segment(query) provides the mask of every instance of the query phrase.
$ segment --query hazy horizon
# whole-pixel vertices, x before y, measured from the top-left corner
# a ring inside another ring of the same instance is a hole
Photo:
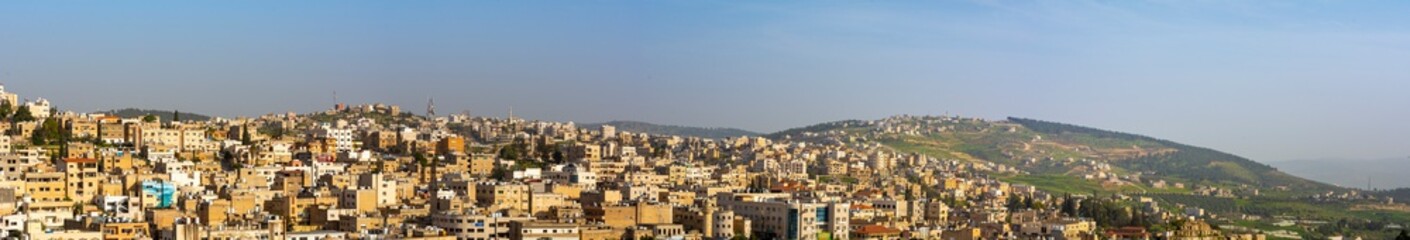
[[[1270,165],[1280,170],[1300,177],[1345,187],[1364,189],[1381,189],[1410,188],[1410,178],[1403,177],[1403,169],[1410,169],[1410,158],[1401,157],[1399,158],[1373,159],[1314,159],[1279,161],[1266,162]]]
[[[428,98],[435,98],[438,113],[504,116],[512,106],[516,116],[553,121],[598,122],[628,120],[674,125],[737,128],[764,133],[836,120],[875,119],[901,114],[955,115],[999,119],[1012,115],[1145,135],[1230,152],[1263,162],[1316,158],[1353,159],[1406,158],[1410,144],[1410,71],[1401,62],[1410,52],[1410,17],[1402,14],[1410,2],[1188,2],[1184,1],[966,2],[449,2],[169,2],[147,3],[0,2],[0,83],[23,98],[47,97],[61,109],[83,112],[124,108],[170,109],[223,116],[249,116],[290,111],[307,112],[330,108],[335,90],[341,102],[398,104],[408,111],[423,112]]]

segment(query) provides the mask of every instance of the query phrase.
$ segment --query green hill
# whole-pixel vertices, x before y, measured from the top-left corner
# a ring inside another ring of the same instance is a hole
[[[597,128],[603,125],[610,125],[621,131],[662,135],[671,135],[718,139],[725,138],[745,136],[757,136],[762,134],[745,130],[730,128],[710,128],[669,125],[664,125],[634,121],[619,121],[621,120],[602,123],[583,124],[579,127],[590,128]]]
[[[1006,182],[1030,185],[1051,193],[1081,195],[1101,195],[1116,194],[1145,197],[1178,214],[1185,207],[1197,207],[1219,216],[1232,217],[1248,215],[1257,216],[1262,220],[1223,218],[1216,224],[1271,230],[1286,229],[1271,224],[1279,219],[1299,219],[1329,222],[1356,222],[1365,224],[1323,226],[1307,229],[1296,228],[1295,231],[1313,239],[1339,235],[1379,236],[1378,228],[1361,226],[1410,222],[1410,209],[1386,205],[1383,199],[1368,198],[1366,193],[1296,177],[1264,164],[1221,151],[1140,135],[1024,118],[997,120],[943,116],[898,116],[877,120],[848,120],[824,123],[768,134],[769,138],[811,142],[829,142],[864,148],[879,147],[906,154],[919,154],[939,159],[986,166],[1001,165],[975,171]],[[1394,196],[1401,201],[1409,196],[1410,189],[1370,193],[1379,196]]]
[[[1008,121],[1020,124],[1029,129],[1050,136],[1065,138],[1089,137],[1099,139],[1134,142],[1151,142],[1174,149],[1174,151],[1139,156],[1127,159],[1113,159],[1115,164],[1130,170],[1153,172],[1157,175],[1201,182],[1244,184],[1259,186],[1263,188],[1282,187],[1311,191],[1325,191],[1339,188],[1330,185],[1296,177],[1280,171],[1270,166],[1231,154],[1207,148],[1187,145],[1165,140],[1139,135],[1038,120],[1010,117]]]
[[[1125,190],[1150,191],[1148,180],[1163,180],[1168,182],[1224,188],[1275,189],[1295,189],[1301,192],[1318,192],[1342,188],[1292,176],[1267,165],[1216,150],[1140,135],[1024,118],[1010,118],[1000,121],[953,117],[912,117],[906,116],[869,121],[857,120],[838,121],[791,129],[767,135],[773,138],[787,138],[806,141],[876,142],[898,151],[923,154],[938,158],[971,162],[980,161],[1008,165],[1032,174],[1058,177],[1094,174],[1128,176],[1132,179],[1118,184],[1132,185]]]

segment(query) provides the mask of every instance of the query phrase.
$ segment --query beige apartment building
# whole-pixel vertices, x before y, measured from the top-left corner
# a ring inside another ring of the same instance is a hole
[[[100,183],[106,178],[98,171],[98,160],[91,158],[69,158],[64,161],[65,182],[67,183],[67,195],[72,201],[79,202],[86,202],[93,199],[99,193],[100,187]]]
[[[58,172],[32,172],[24,174],[25,188],[25,193],[29,195],[31,199],[37,202],[61,202],[68,198],[67,183],[65,179],[66,173]]]
[[[580,238],[579,225],[571,223],[561,223],[534,221],[514,221],[509,223],[510,227],[510,239],[556,240],[577,240]]]
[[[496,214],[488,214],[472,211],[464,211],[462,212],[436,213],[432,215],[432,225],[436,227],[444,229],[449,233],[456,236],[457,239],[474,240],[508,239],[510,234],[510,228],[509,223],[513,221],[528,221],[533,219],[526,217],[511,217],[499,216]]]
[[[378,206],[377,193],[375,190],[368,188],[352,188],[340,190],[339,194],[338,207],[341,209],[351,209],[358,213],[368,213],[375,212]]]
[[[477,205],[492,210],[499,210],[510,209],[522,212],[529,210],[529,190],[528,185],[512,183],[486,182],[481,182],[475,189],[475,194]]]
[[[628,229],[637,225],[644,224],[668,224],[673,222],[673,210],[671,206],[663,204],[635,203],[633,204],[625,204],[606,206],[584,206],[583,211],[589,221],[602,222],[608,226],[617,229]]]

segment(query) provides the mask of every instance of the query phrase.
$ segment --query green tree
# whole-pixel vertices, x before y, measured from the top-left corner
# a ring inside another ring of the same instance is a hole
[[[1395,239],[1398,240],[1410,240],[1410,232],[1407,232],[1407,230],[1402,229],[1399,234]]]
[[[14,112],[14,107],[7,101],[3,101],[5,102],[0,102],[0,119],[8,119],[13,112]]]
[[[83,208],[84,204],[81,202],[75,202],[72,207],[73,210],[72,211],[74,215],[82,215],[83,213]]]
[[[14,122],[21,122],[34,121],[36,120],[28,107],[29,106],[20,106],[15,112],[11,119]]]
[[[250,134],[248,130],[248,124],[244,124],[246,125],[241,126],[241,134],[240,138],[241,142],[244,145],[248,145],[252,143],[251,139]]]
[[[144,122],[149,123],[155,122],[157,121],[157,117],[155,115],[147,114],[149,115],[144,115],[141,120]]]
[[[499,158],[506,159],[515,160],[519,159],[522,154],[522,147],[519,143],[515,143],[501,147],[499,154]]]
[[[546,144],[535,144],[533,151],[533,156],[538,159],[548,158],[556,148],[552,145]]]
[[[429,166],[430,164],[429,160],[424,154],[419,151],[417,151],[413,153],[413,158],[418,165],[422,166]]]
[[[31,143],[35,145],[60,144],[64,144],[63,134],[64,134],[62,127],[56,119],[50,118],[43,121],[38,129],[31,134]]]
[[[1069,216],[1076,216],[1078,208],[1076,204],[1076,200],[1070,196],[1065,196],[1061,204],[1061,212]]]
[[[503,179],[509,175],[509,169],[507,169],[501,165],[496,163],[493,168],[490,177],[493,179]]]
[[[47,145],[47,141],[46,140],[43,136],[42,134],[36,132],[31,134],[31,144],[34,145]]]
[[[172,115],[172,121],[175,122],[179,122],[181,121],[180,117],[180,113],[179,110],[174,110]]]
[[[561,150],[557,150],[552,153],[551,158],[554,162],[555,163],[561,163],[563,162],[565,158],[564,154]]]
[[[286,131],[282,126],[274,125],[266,125],[261,127],[256,128],[256,132],[262,134],[267,135],[275,139],[279,139],[285,137]]]

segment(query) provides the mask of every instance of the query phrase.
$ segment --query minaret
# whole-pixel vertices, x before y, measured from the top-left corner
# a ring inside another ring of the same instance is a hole
[[[435,116],[434,99],[432,98],[428,98],[427,113],[427,115],[433,117]]]
[[[437,171],[439,166],[440,160],[444,158],[444,156],[436,156],[427,160],[431,161],[431,182],[430,191],[433,197],[439,192],[440,188],[440,176]]]

